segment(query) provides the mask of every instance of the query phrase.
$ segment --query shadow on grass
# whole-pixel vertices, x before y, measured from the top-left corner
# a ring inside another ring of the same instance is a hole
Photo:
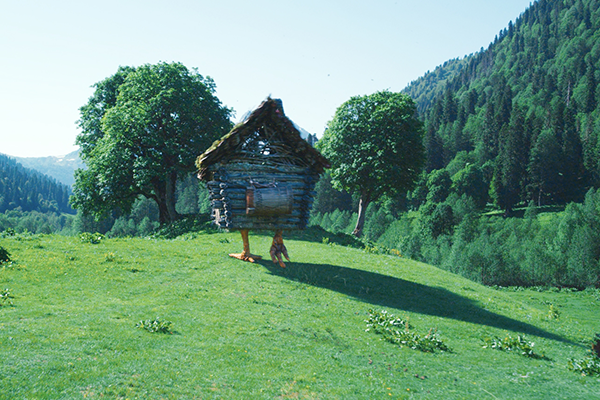
[[[432,287],[394,277],[366,271],[326,264],[290,263],[284,270],[269,260],[261,260],[257,262],[275,275],[314,286],[324,288],[348,295],[371,304],[418,313],[441,317],[503,329],[573,344],[572,342],[560,336],[523,322],[491,312],[480,307],[472,300],[440,287]]]
[[[340,232],[334,233],[327,231],[319,226],[311,226],[302,230],[290,231],[286,231],[285,234],[286,239],[291,239],[319,243],[323,243],[324,239],[328,243],[333,243],[338,245],[356,248],[364,248],[365,246],[363,242],[354,236],[346,234]]]

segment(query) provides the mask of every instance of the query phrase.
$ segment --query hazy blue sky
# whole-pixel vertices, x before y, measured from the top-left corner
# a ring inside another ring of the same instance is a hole
[[[126,0],[20,1],[0,0],[0,48],[3,54],[0,70],[0,153],[16,156],[36,156],[63,155],[75,149],[79,111],[93,92],[91,85],[115,73],[119,66],[137,66],[148,63],[179,61],[216,81],[218,99],[236,111],[236,120],[269,96],[281,98],[287,115],[305,129],[320,136],[338,106],[351,97],[383,90],[400,91],[409,83],[449,59],[461,57],[487,47],[494,37],[530,5],[530,0],[381,0],[359,1],[318,0],[288,1],[256,0],[252,1],[230,0],[196,1],[189,0],[133,1]]]

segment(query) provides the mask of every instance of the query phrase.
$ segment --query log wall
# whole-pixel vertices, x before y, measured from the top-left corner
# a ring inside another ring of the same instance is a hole
[[[315,194],[314,188],[319,178],[319,173],[309,168],[294,166],[277,166],[261,164],[252,164],[245,162],[231,162],[226,165],[222,164],[212,165],[211,170],[212,179],[207,184],[211,199],[215,223],[222,228],[233,229],[261,229],[272,230],[283,229],[287,230],[304,229],[307,224]],[[292,190],[293,202],[291,213],[271,216],[247,214],[246,190],[251,187],[251,181],[266,184],[274,183],[287,185]]]

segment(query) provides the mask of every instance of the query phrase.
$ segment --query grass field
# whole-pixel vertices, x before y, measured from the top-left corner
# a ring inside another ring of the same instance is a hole
[[[9,251],[14,263],[0,265],[0,289],[7,289],[13,297],[0,305],[0,399],[98,399],[102,398],[179,399],[400,399],[409,398],[442,399],[600,399],[600,377],[579,375],[566,367],[571,358],[584,358],[595,333],[600,333],[600,293],[597,289],[581,292],[492,289],[433,267],[396,256],[373,254],[360,249],[337,245],[310,233],[286,241],[293,262],[284,270],[268,261],[252,264],[229,258],[226,254],[242,250],[238,233],[203,233],[172,239],[104,239],[99,244],[83,243],[78,238],[52,235],[19,235],[0,239],[0,245]],[[413,331],[424,337],[432,327],[452,351],[427,353],[390,343],[373,332],[365,332],[369,309],[391,313],[409,320]],[[482,347],[486,338],[522,335],[535,344],[536,358]],[[154,333],[135,326],[138,322],[158,318],[171,322],[172,334]],[[251,233],[251,251],[267,256],[270,237]]]

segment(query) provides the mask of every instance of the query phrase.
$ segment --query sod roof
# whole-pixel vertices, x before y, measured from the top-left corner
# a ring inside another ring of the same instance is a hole
[[[216,164],[223,164],[247,157],[251,152],[247,150],[252,142],[255,149],[258,142],[263,146],[262,152],[254,151],[251,156],[262,158],[267,162],[274,160],[284,160],[291,165],[305,165],[313,169],[318,173],[322,173],[325,169],[330,167],[329,161],[319,153],[316,149],[303,139],[291,120],[285,116],[281,101],[269,97],[241,123],[237,125],[228,133],[220,139],[214,142],[210,148],[197,158],[196,163],[201,180],[207,178],[207,169]]]

